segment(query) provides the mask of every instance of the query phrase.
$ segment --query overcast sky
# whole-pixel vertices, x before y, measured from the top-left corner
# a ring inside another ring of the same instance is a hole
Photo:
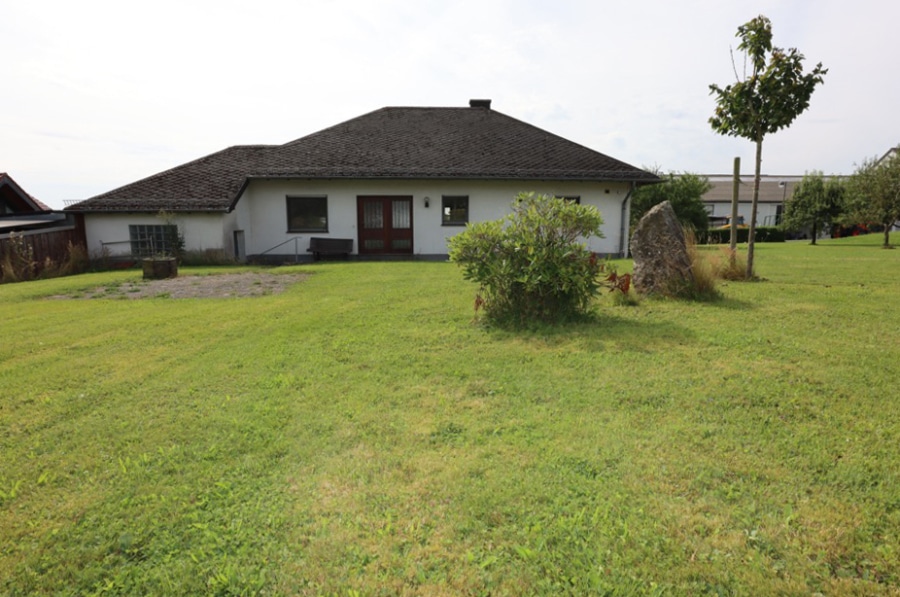
[[[3,84],[0,94],[0,172],[6,171],[28,192],[56,209],[66,200],[84,199],[235,144],[282,144],[385,106],[467,106],[469,98],[490,98],[497,110],[634,165],[707,174],[731,173],[733,157],[740,156],[745,174],[753,171],[753,146],[749,141],[716,135],[707,122],[715,106],[707,86],[735,82],[730,53],[738,26],[761,13],[772,19],[775,45],[798,48],[806,57],[806,71],[821,61],[830,71],[812,97],[811,107],[789,128],[766,138],[763,150],[763,173],[788,176],[818,169],[828,174],[848,174],[865,158],[880,155],[900,142],[900,77],[898,71],[900,4],[881,0],[833,1],[632,0],[628,2],[545,0],[253,0],[78,0],[0,0],[0,61]]]

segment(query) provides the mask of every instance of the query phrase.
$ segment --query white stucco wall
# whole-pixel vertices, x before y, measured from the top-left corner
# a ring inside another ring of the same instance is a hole
[[[99,254],[104,248],[113,256],[130,254],[129,225],[155,225],[176,224],[184,237],[186,251],[200,251],[208,249],[224,249],[231,252],[231,235],[227,230],[233,226],[228,223],[234,220],[233,215],[222,213],[198,213],[173,213],[164,219],[157,214],[143,213],[117,214],[91,213],[85,215],[85,230],[89,254]]]
[[[590,250],[601,253],[617,253],[620,249],[622,204],[630,188],[630,183],[610,183],[552,182],[530,183],[495,181],[370,181],[282,180],[252,180],[236,207],[234,227],[244,230],[247,255],[266,253],[287,255],[295,251],[292,241],[277,249],[272,248],[299,235],[301,251],[305,256],[310,236],[354,239],[354,251],[358,251],[357,216],[357,197],[365,195],[413,196],[413,253],[417,255],[441,255],[447,253],[447,239],[463,230],[463,226],[442,226],[441,201],[443,195],[467,195],[469,199],[469,222],[498,219],[508,213],[512,200],[521,191],[580,197],[582,205],[593,205],[599,209],[605,222],[602,228],[605,238],[590,238],[588,244]],[[286,198],[288,196],[326,195],[328,208],[328,233],[288,233]],[[426,196],[430,207],[424,207]]]
[[[184,236],[187,250],[220,249],[234,256],[234,232],[242,231],[246,255],[271,255],[308,257],[309,237],[353,238],[354,252],[358,252],[357,215],[357,197],[369,195],[386,196],[413,196],[413,253],[419,256],[447,254],[447,239],[463,231],[465,226],[443,226],[441,215],[442,195],[465,195],[469,197],[469,222],[499,219],[506,215],[515,196],[521,191],[562,196],[580,196],[582,204],[597,207],[605,220],[602,229],[605,238],[588,238],[588,246],[593,252],[616,255],[628,242],[622,243],[622,206],[631,186],[627,183],[548,182],[528,183],[497,181],[365,181],[264,179],[251,181],[231,213],[175,212],[164,218],[152,213],[111,214],[97,213],[84,214],[89,253],[96,254],[105,249],[112,255],[130,254],[129,225],[153,225],[176,224]],[[327,196],[328,232],[289,233],[287,223],[287,196]],[[426,196],[430,207],[424,207]]]

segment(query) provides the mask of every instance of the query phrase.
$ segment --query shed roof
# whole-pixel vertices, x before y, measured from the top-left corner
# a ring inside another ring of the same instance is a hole
[[[0,172],[0,200],[11,210],[15,213],[41,213],[52,212],[51,208],[28,193],[17,184],[7,172]]]
[[[282,145],[256,145],[231,147],[78,203],[65,209],[75,211],[220,211],[232,209],[251,178],[340,179],[462,179],[659,182],[653,174],[496,111],[489,108],[488,100],[479,100],[467,108],[385,107]]]

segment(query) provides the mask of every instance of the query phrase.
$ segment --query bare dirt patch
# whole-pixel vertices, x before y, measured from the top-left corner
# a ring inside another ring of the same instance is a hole
[[[63,295],[51,297],[57,299],[123,298],[128,299],[155,298],[217,298],[266,296],[283,292],[286,288],[307,278],[309,274],[272,274],[257,272],[219,274],[196,276],[182,276],[159,280],[137,280],[114,285],[102,286],[77,295]]]

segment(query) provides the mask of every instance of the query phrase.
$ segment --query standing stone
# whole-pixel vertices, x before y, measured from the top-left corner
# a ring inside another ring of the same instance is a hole
[[[676,296],[691,288],[694,281],[691,263],[687,250],[683,228],[669,202],[669,200],[655,206],[642,217],[631,239],[630,246],[634,261],[634,284],[637,291],[643,294],[659,294],[669,296]]]

